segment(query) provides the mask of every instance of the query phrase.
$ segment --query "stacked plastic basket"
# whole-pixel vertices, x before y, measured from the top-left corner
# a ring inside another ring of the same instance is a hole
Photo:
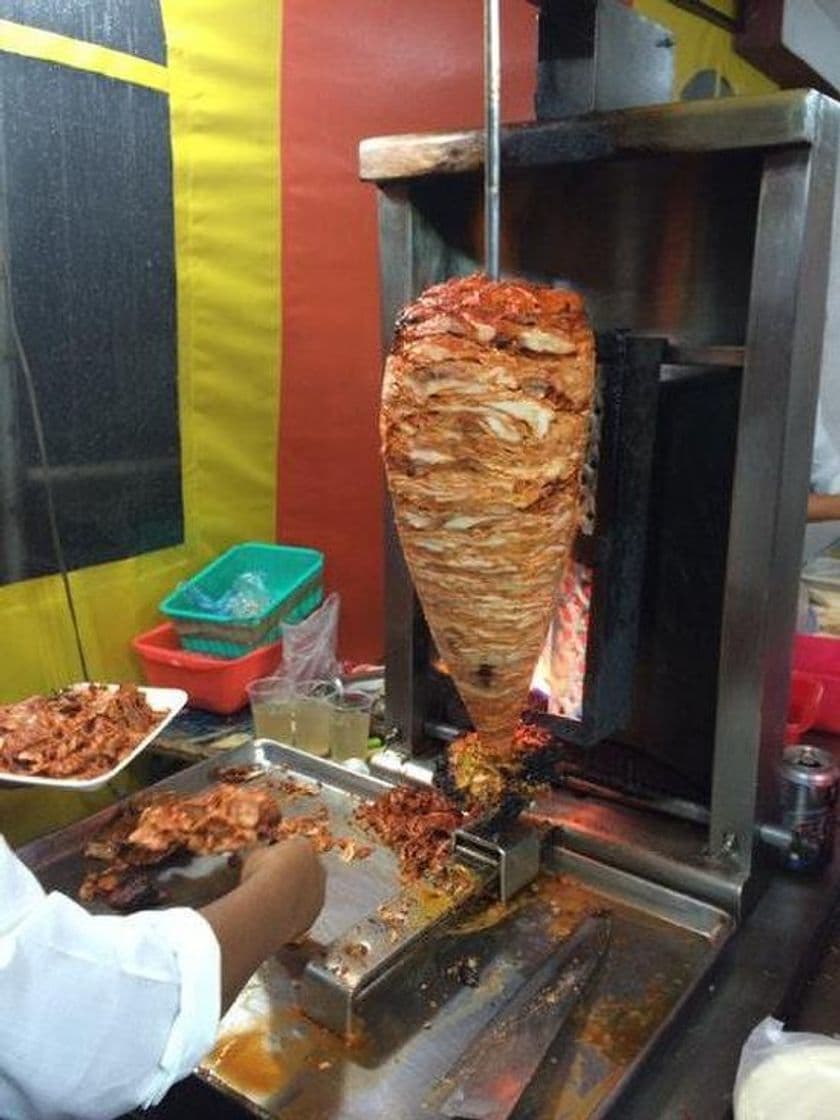
[[[247,703],[246,684],[273,671],[280,664],[282,624],[300,621],[319,605],[323,596],[323,554],[313,549],[255,542],[236,545],[172,592],[159,606],[169,622],[135,638],[132,644],[141,661],[147,681],[156,686],[185,688],[193,705],[224,714],[236,711]],[[249,579],[260,589],[249,609],[228,611],[224,606]]]

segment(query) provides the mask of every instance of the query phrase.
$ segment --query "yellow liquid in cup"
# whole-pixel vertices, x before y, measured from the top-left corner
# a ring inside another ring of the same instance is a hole
[[[363,709],[359,710],[334,708],[333,716],[332,757],[338,761],[345,761],[351,758],[365,758],[370,725],[370,711]]]
[[[256,737],[268,738],[287,745],[295,745],[294,726],[295,706],[292,700],[287,701],[273,701],[263,704],[252,704],[252,711]]]
[[[299,748],[319,757],[325,757],[330,754],[331,734],[331,709],[327,700],[308,697],[297,698],[295,711],[296,721],[296,740],[295,745]]]

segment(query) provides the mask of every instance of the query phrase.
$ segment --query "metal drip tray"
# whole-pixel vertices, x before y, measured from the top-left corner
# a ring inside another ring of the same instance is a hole
[[[307,1120],[366,1120],[374,1115],[404,1120],[437,1116],[454,1086],[447,1076],[471,1041],[480,1034],[553,945],[559,945],[588,912],[610,910],[613,932],[607,957],[584,1000],[559,1035],[514,1115],[559,1120],[603,1116],[710,968],[733,929],[726,913],[577,855],[553,849],[538,880],[510,902],[477,902],[452,925],[440,927],[419,947],[409,967],[397,970],[373,990],[363,1008],[359,1035],[347,1043],[306,1019],[299,1010],[301,979],[316,947],[285,953],[263,966],[225,1019],[216,1050],[200,1068],[199,1077],[260,1116]]]
[[[307,970],[321,969],[352,928],[401,895],[395,858],[380,846],[366,860],[344,864],[336,852],[328,854],[329,885],[326,905],[307,943],[276,956],[259,969],[223,1021],[217,1046],[191,1081],[175,1090],[157,1115],[211,1107],[206,1095],[219,1093],[255,1115],[304,1120],[365,1120],[374,1115],[400,1120],[437,1116],[454,1083],[446,1077],[461,1055],[554,946],[559,946],[589,912],[609,910],[613,930],[607,955],[583,1001],[561,1031],[517,1109],[518,1117],[583,1118],[601,1116],[713,962],[732,930],[731,919],[721,910],[553,845],[545,851],[540,876],[505,903],[478,894],[493,878],[487,868],[474,869],[477,891],[447,902],[418,888],[407,928],[395,934],[400,966],[383,970],[357,1010],[357,1034],[348,1040],[310,1021],[301,1010],[302,980]],[[352,833],[352,813],[359,800],[385,792],[389,784],[352,774],[340,767],[261,740],[187,770],[160,785],[188,792],[205,787],[219,765],[255,762],[319,784],[319,792],[283,809],[310,813],[319,802],[327,806],[335,835]],[[114,810],[108,810],[25,849],[21,854],[48,887],[74,893],[84,871],[83,844]],[[172,902],[198,904],[220,889],[226,871],[222,859],[203,859],[163,873]]]
[[[477,904],[454,925],[440,929],[419,949],[411,965],[394,973],[365,1003],[361,1034],[349,1044],[307,1020],[298,1009],[300,978],[316,946],[286,953],[262,966],[225,1019],[216,1050],[198,1071],[201,1078],[258,1115],[303,1120],[366,1120],[374,1116],[411,1120],[437,1116],[453,1085],[446,1076],[475,1036],[484,1030],[515,989],[545,956],[546,950],[570,934],[587,912],[609,909],[613,933],[607,956],[584,1001],[560,1033],[514,1115],[565,1120],[602,1116],[714,962],[732,930],[731,919],[721,911],[574,854],[553,850],[538,881],[509,903]]]

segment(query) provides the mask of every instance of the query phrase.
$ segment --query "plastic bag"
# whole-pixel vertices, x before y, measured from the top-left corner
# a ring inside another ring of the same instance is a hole
[[[246,571],[238,575],[230,587],[219,596],[210,596],[194,584],[185,587],[185,596],[192,607],[205,613],[212,614],[225,619],[245,620],[258,617],[268,609],[273,600],[264,575],[256,571]]]
[[[832,1120],[840,1115],[840,1040],[817,1034],[785,1032],[782,1022],[768,1017],[752,1031],[743,1046],[734,1089],[734,1120]]]
[[[229,600],[227,606],[231,617],[235,619],[245,619],[258,617],[268,610],[272,603],[272,596],[265,577],[259,572],[248,571],[239,575],[232,586]]]
[[[340,611],[340,596],[333,591],[319,607],[299,623],[282,623],[283,657],[281,667],[283,674],[293,681],[312,680],[329,680],[337,677],[341,671],[337,655],[338,626]]]
[[[818,629],[816,616],[811,604],[807,586],[803,582],[799,582],[799,587],[797,609],[797,618],[796,629],[797,633],[814,633]]]

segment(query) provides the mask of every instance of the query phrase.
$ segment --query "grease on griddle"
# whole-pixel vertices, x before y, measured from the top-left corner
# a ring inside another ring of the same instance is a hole
[[[259,1026],[249,1030],[230,1034],[222,1037],[206,1062],[207,1068],[237,1089],[263,1100],[283,1091],[302,1063],[300,1059],[292,1061],[286,1054],[271,1046],[269,1034]]]
[[[211,771],[210,777],[217,781],[229,784],[244,784],[266,774],[264,768],[258,764],[232,765],[217,767]]]
[[[480,980],[480,963],[478,957],[474,955],[469,955],[456,961],[444,971],[447,977],[466,987],[478,987]]]
[[[346,1037],[335,1035],[311,1021],[297,1007],[288,1006],[275,1010],[242,1030],[232,1029],[224,1031],[213,1050],[201,1065],[212,1077],[262,1103],[284,1097],[305,1077],[328,1075],[330,1070],[340,1067],[349,1054],[360,1055],[368,1043],[359,1033]]]
[[[646,986],[642,996],[632,1002],[616,999],[602,999],[588,1016],[582,1028],[581,1039],[599,1051],[610,1061],[619,1065],[625,1065],[635,1057],[662,1023],[684,991],[685,982],[682,977],[670,977],[667,981],[664,976],[653,978]]]
[[[352,960],[364,960],[370,954],[370,946],[363,942],[354,942],[346,945],[343,950],[345,955]]]

